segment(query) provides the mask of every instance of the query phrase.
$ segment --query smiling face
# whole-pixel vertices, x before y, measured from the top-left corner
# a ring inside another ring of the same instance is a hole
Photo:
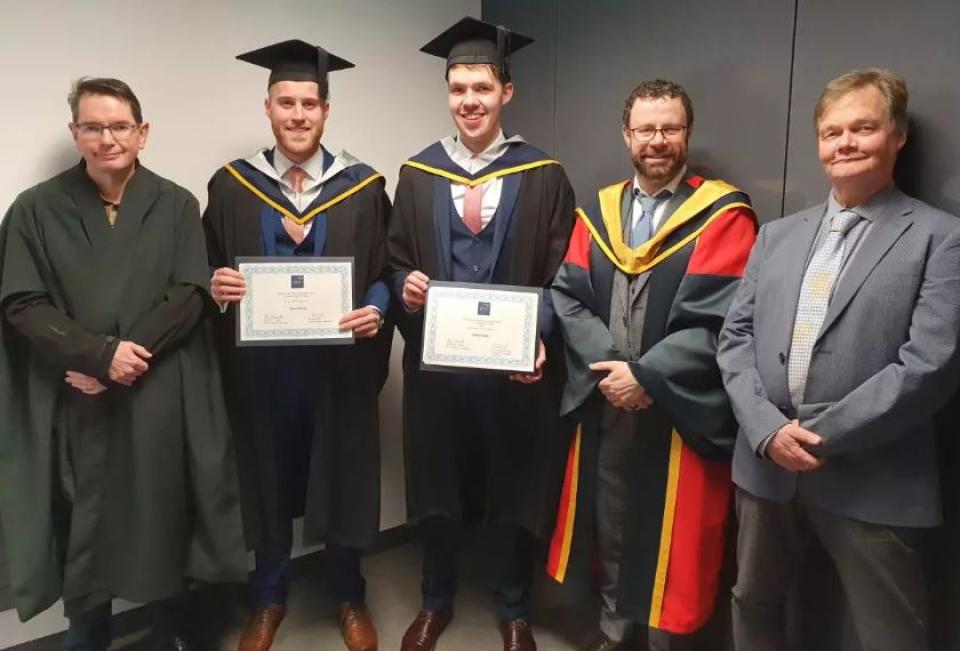
[[[883,95],[875,85],[867,85],[847,92],[826,106],[817,126],[819,159],[827,176],[835,190],[840,194],[849,188],[862,189],[856,194],[868,196],[892,182],[894,166],[899,152],[906,140],[906,134],[896,128]]]
[[[680,97],[650,99],[638,98],[633,103],[627,125],[623,129],[623,137],[640,182],[645,191],[652,194],[666,185],[681,170],[687,159],[690,128],[684,106]],[[645,129],[656,129],[651,139],[645,140],[635,135],[635,131]],[[664,130],[673,127],[682,127],[676,136],[668,137]]]
[[[448,105],[459,134],[459,138],[467,148],[476,153],[481,152],[493,142],[501,130],[502,108],[511,100],[513,93],[513,83],[502,84],[497,78],[491,65],[455,65],[450,68],[447,75],[448,85]]]
[[[69,126],[77,149],[82,155],[86,163],[88,173],[93,176],[107,175],[114,176],[130,172],[133,168],[139,153],[145,146],[150,126],[146,122],[131,129],[123,129],[122,126],[137,125],[130,104],[120,98],[111,95],[85,94],[79,98],[76,121]],[[127,130],[127,135],[118,136],[110,129],[102,128],[99,134],[89,133],[83,125],[98,125],[102,127],[121,126],[117,133]]]
[[[294,163],[301,163],[309,158],[317,151],[329,112],[329,103],[319,98],[319,85],[315,82],[285,80],[276,82],[270,86],[265,104],[265,111],[269,119],[279,150]]]

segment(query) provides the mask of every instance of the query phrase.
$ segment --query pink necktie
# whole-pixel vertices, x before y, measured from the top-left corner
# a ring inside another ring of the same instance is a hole
[[[464,197],[463,210],[463,221],[467,228],[474,234],[479,233],[483,227],[481,219],[482,186],[478,184],[475,186],[467,186]]]
[[[300,194],[303,192],[303,183],[309,176],[302,168],[295,166],[289,169],[284,173],[283,178],[287,180],[293,189],[295,193]],[[299,246],[305,238],[305,225],[299,224],[284,215],[282,222],[286,231],[293,241]]]

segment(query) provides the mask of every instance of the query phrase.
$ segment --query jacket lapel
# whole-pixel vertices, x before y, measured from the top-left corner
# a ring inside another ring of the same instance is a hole
[[[901,236],[912,225],[912,219],[909,215],[912,211],[908,197],[897,190],[870,230],[856,254],[850,262],[850,266],[839,280],[827,310],[818,338],[822,337],[853,298],[868,276]]]
[[[793,330],[800,293],[808,257],[820,227],[826,208],[826,202],[807,210],[803,213],[794,233],[788,234],[785,240],[786,251],[779,269],[781,281],[779,284],[782,303],[782,318],[780,322],[783,328],[779,335],[781,343],[777,349],[786,353],[790,350]],[[784,381],[788,367],[784,366]]]

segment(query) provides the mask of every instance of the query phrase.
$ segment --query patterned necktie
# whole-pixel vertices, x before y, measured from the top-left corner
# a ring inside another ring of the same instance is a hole
[[[284,173],[283,177],[290,185],[296,194],[302,194],[304,181],[309,177],[308,173],[300,167],[294,165]],[[305,238],[305,226],[297,223],[285,216],[281,220],[287,233],[295,243],[299,246]]]
[[[474,186],[466,186],[463,204],[463,221],[466,227],[474,234],[479,233],[483,227],[481,217],[481,205],[483,192],[481,184]]]
[[[847,235],[861,217],[851,210],[842,210],[832,218],[830,230],[810,261],[803,278],[793,329],[788,368],[788,384],[793,406],[798,407],[802,403],[813,346],[818,336],[826,314],[831,294],[842,264]]]
[[[650,197],[640,192],[636,187],[634,190],[634,197],[639,200],[641,207],[641,214],[638,218],[634,220],[630,234],[630,239],[629,246],[634,247],[640,246],[650,238],[653,232],[653,220],[655,212],[660,204],[671,196],[670,192],[666,190],[661,191],[654,196]]]

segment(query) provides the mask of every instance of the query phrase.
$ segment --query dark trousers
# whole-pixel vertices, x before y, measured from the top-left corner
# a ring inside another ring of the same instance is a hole
[[[737,649],[775,651],[788,649],[786,634],[786,600],[797,576],[806,543],[813,537],[819,541],[834,562],[852,613],[854,626],[864,648],[873,651],[923,651],[929,648],[927,636],[928,606],[920,551],[924,530],[867,523],[829,512],[796,499],[784,504],[763,499],[737,488],[736,503],[739,526],[737,557],[738,575],[732,601],[734,637]]]
[[[286,544],[283,551],[272,553],[255,552],[255,569],[251,576],[251,580],[255,593],[256,606],[261,607],[274,604],[286,605],[289,589],[292,541],[292,521],[288,521],[283,540]],[[360,551],[356,548],[332,544],[328,544],[324,552],[327,586],[332,599],[338,604],[348,602],[363,602],[365,598],[365,581],[360,570]]]
[[[489,530],[490,542],[486,551],[489,574],[493,582],[495,611],[499,619],[510,620],[527,617],[527,604],[531,586],[534,556],[534,543],[532,535],[521,527],[499,526]],[[421,531],[423,542],[422,589],[423,609],[452,613],[456,591],[458,556],[465,536],[466,526],[458,521],[438,516],[422,522]]]
[[[257,550],[255,554],[255,569],[251,576],[256,607],[274,604],[286,605],[289,590],[291,555],[293,544],[293,519],[304,512],[313,444],[316,391],[317,382],[325,382],[325,375],[316,373],[317,358],[300,347],[281,347],[271,352],[272,376],[269,407],[273,426],[275,475],[277,483],[275,489],[276,503],[272,504],[273,516],[270,520],[270,540],[274,541],[270,551]],[[365,582],[360,570],[360,554],[359,549],[328,543],[325,552],[327,586],[335,603],[362,602],[365,597]]]
[[[64,651],[106,651],[112,642],[112,603],[107,601],[81,613],[69,617],[69,624],[64,638],[63,647]],[[184,593],[175,597],[151,604],[154,623],[151,637],[157,643],[168,641],[174,636],[180,634],[187,621],[191,599],[190,593]]]
[[[623,540],[623,526],[626,513],[628,464],[630,446],[636,433],[634,427],[634,416],[631,412],[617,409],[608,404],[603,407],[598,458],[596,516],[597,544],[601,570],[600,575],[601,608],[599,628],[603,634],[616,642],[628,638],[635,625],[634,621],[617,613],[617,600]],[[647,632],[647,642],[651,651],[676,651],[693,648],[693,636],[674,634],[664,630],[649,628]]]

